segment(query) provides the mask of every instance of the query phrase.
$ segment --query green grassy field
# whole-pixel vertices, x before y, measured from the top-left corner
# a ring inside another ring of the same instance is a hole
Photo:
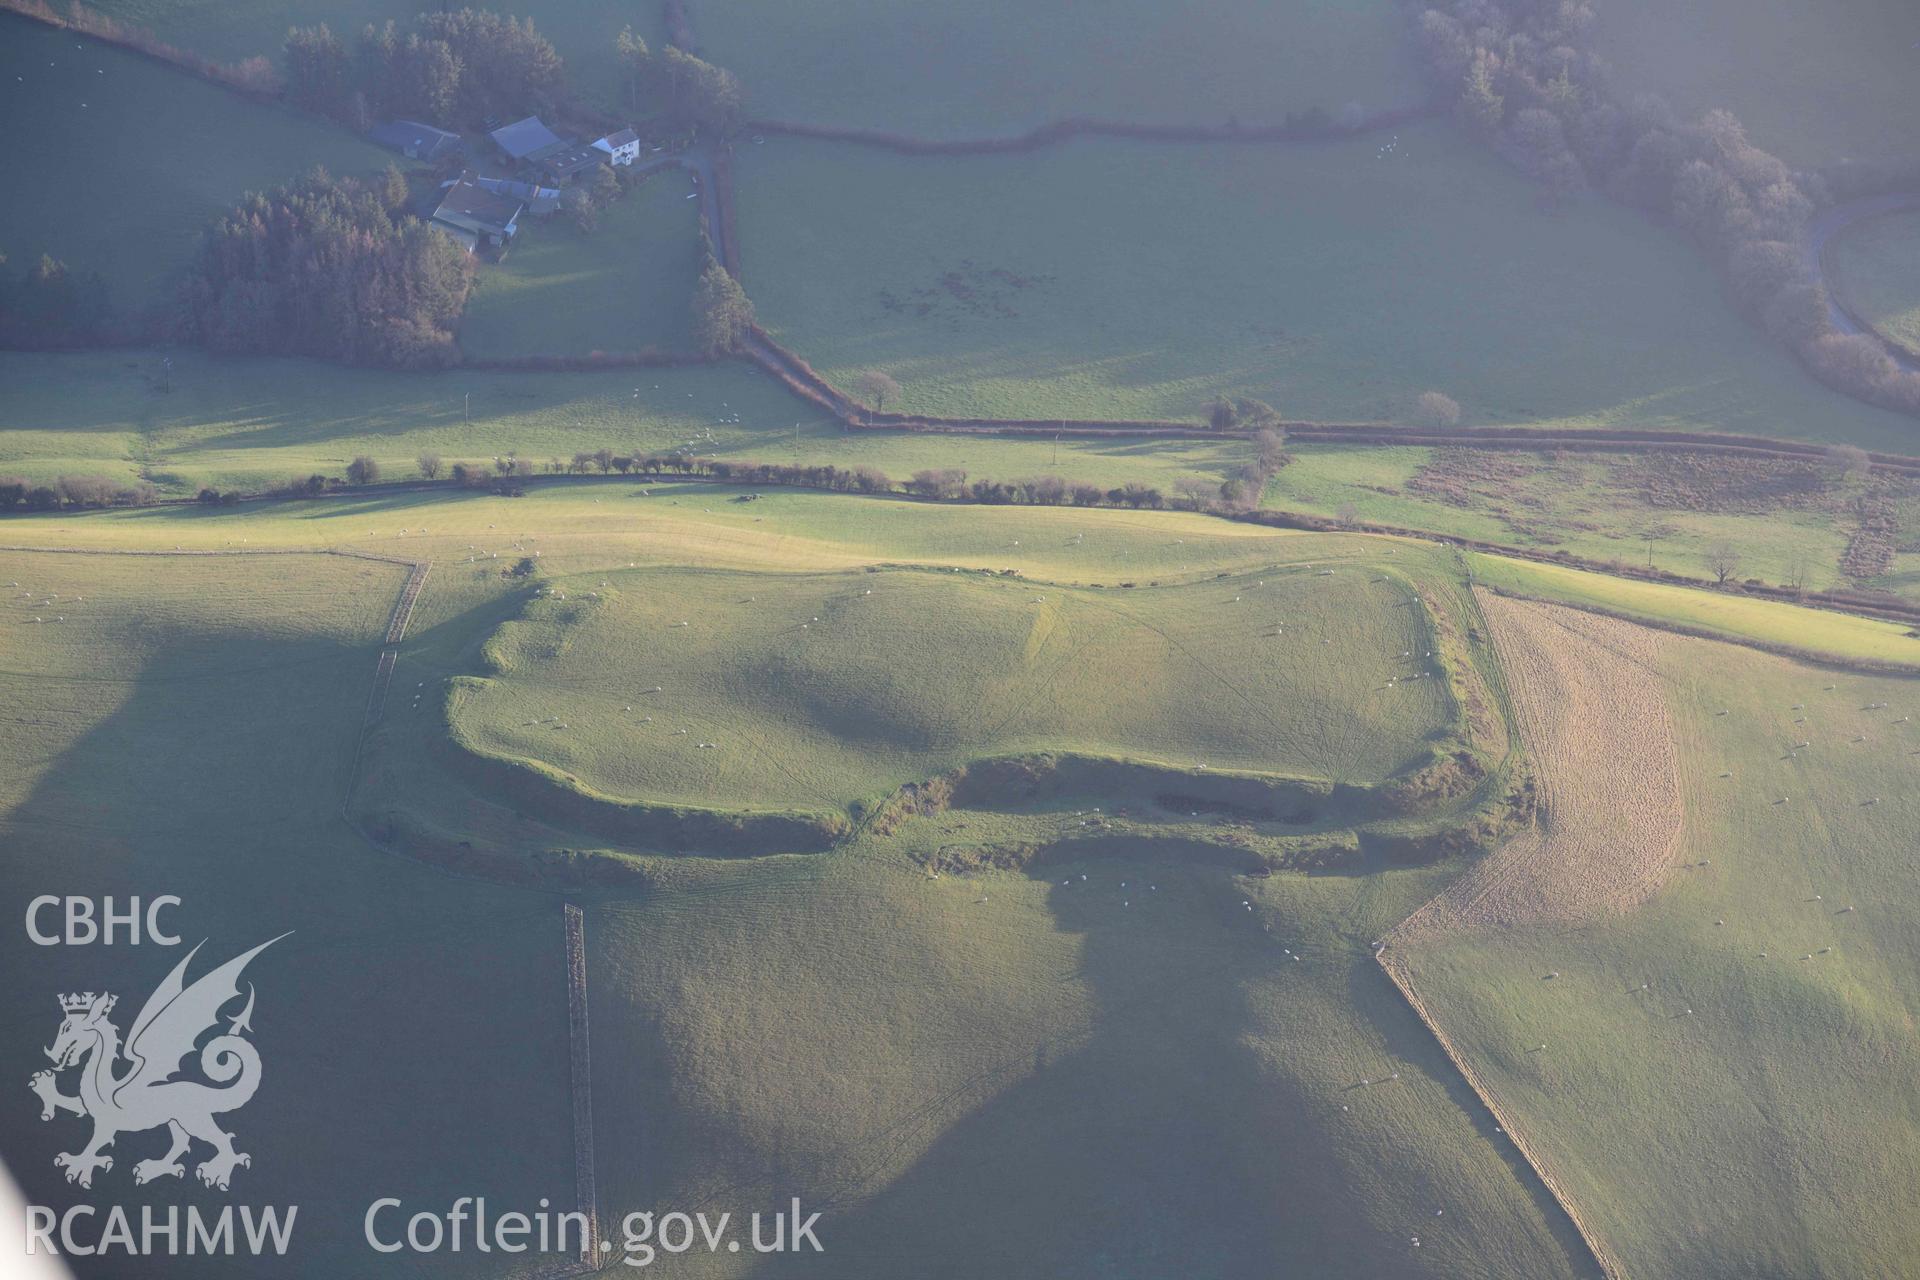
[[[986,0],[946,13],[897,0],[858,0],[821,6],[697,3],[690,6],[703,53],[740,74],[756,116],[940,137],[1012,134],[1058,118],[1086,116],[1150,123],[1279,123],[1288,113],[1320,108],[1331,115],[1352,105],[1373,113],[1418,102],[1422,85],[1401,12],[1384,0],[1305,0],[1274,6],[1239,0],[1171,12],[1146,0],[1104,5],[1096,12],[1056,0],[1025,4]]]
[[[158,352],[138,351],[64,355],[0,353],[0,473],[48,481],[62,473],[151,479],[164,494],[191,495],[205,485],[259,490],[319,471],[337,477],[359,453],[375,457],[388,479],[412,475],[420,452],[483,462],[511,450],[542,463],[605,447],[638,454],[690,446],[703,456],[875,466],[901,479],[925,468],[957,467],[993,480],[1055,473],[1112,487],[1132,480],[1167,487],[1184,478],[1219,480],[1248,460],[1247,447],[1235,441],[1048,440],[849,432],[744,365],[581,373],[495,373],[401,374],[298,360],[233,360],[174,350],[171,390],[163,388]]]
[[[1525,596],[1593,609],[1659,625],[1675,626],[1765,645],[1791,648],[1816,656],[1846,661],[1920,666],[1920,640],[1903,624],[1714,591],[1612,577],[1547,564],[1469,553],[1477,582]]]
[[[208,224],[250,190],[264,190],[320,164],[337,173],[379,170],[391,156],[335,128],[245,99],[134,55],[6,15],[0,15],[0,108],[10,123],[0,155],[10,173],[32,176],[35,194],[6,201],[0,216],[0,247],[16,270],[49,253],[75,270],[101,272],[117,305],[133,311],[162,299],[175,276],[189,263]]]
[[[193,973],[291,929],[246,971],[258,988],[253,1035],[265,1064],[258,1096],[224,1121],[254,1161],[235,1173],[232,1195],[243,1203],[300,1205],[295,1254],[284,1274],[334,1276],[361,1266],[360,1213],[376,1193],[442,1203],[459,1194],[571,1202],[562,926],[554,899],[453,880],[366,846],[339,817],[380,638],[404,574],[400,567],[332,556],[190,557],[37,554],[0,552],[0,629],[0,842],[6,847],[5,907],[16,923],[0,942],[7,973],[5,1070],[17,1089],[39,1068],[60,1016],[56,992],[109,989],[121,998],[121,1030],[186,947],[34,947],[18,924],[35,894],[180,896],[167,922],[189,945],[208,939]],[[0,1119],[0,1149],[36,1204],[72,1197],[52,1158],[82,1142],[86,1123],[68,1115],[43,1125],[24,1094]],[[195,1198],[166,1188],[133,1191],[134,1160],[161,1154],[165,1135],[123,1133],[87,1199],[161,1203]],[[209,1275],[205,1257],[143,1260],[142,1275]],[[423,1274],[422,1258],[395,1261],[396,1274]]]
[[[801,1275],[1155,1275],[1582,1276],[1573,1245],[1463,1100],[1428,1040],[1365,955],[1366,939],[1435,883],[1431,872],[1245,880],[1186,866],[1151,844],[1107,849],[1036,872],[930,879],[907,859],[903,836],[812,861],[805,881],[760,862],[749,868],[686,867],[645,899],[593,908],[596,1051],[624,1064],[614,1086],[596,1091],[605,1196],[620,1207],[774,1204],[793,1192],[822,1210],[827,1253],[794,1266]],[[740,1269],[689,1259],[689,1275],[738,1275]],[[977,816],[955,827],[927,839],[978,835]]]
[[[1361,783],[1380,781],[1422,760],[1429,740],[1446,735],[1454,713],[1442,681],[1389,682],[1434,666],[1409,652],[1429,644],[1406,585],[1353,570],[1324,577],[1309,568],[1275,565],[1270,576],[1246,574],[1189,586],[1100,591],[918,571],[800,576],[635,570],[561,580],[488,643],[489,680],[455,700],[455,727],[479,751],[544,761],[608,795],[719,807],[803,807],[877,799],[900,785],[987,757],[1057,751],[1119,757],[1185,770],[1201,767]],[[1338,634],[1343,661],[1327,664],[1322,646]]]
[[[940,506],[774,490],[750,505],[728,502],[736,491],[711,485],[619,482],[536,489],[523,499],[419,493],[348,496],[319,502],[247,505],[210,516],[192,507],[121,509],[80,516],[10,519],[6,540],[27,545],[209,549],[347,548],[460,560],[476,554],[514,557],[514,542],[537,537],[544,573],[557,576],[635,565],[688,565],[775,572],[828,570],[907,562],[1018,572],[1065,582],[1190,581],[1220,573],[1247,573],[1284,559],[1355,568],[1378,562],[1383,555],[1404,566],[1442,566],[1450,554],[1422,543],[1357,535],[1293,533],[1184,513],[1017,507]],[[1915,664],[1916,644],[1899,624],[1735,595],[1624,579],[1553,565],[1468,553],[1478,582],[1522,594],[1849,660]],[[499,564],[464,569],[481,580],[495,576]]]
[[[1838,285],[1857,312],[1880,332],[1911,349],[1920,350],[1920,210],[1879,216],[1852,228],[1830,245],[1831,260],[1839,276]]]
[[[889,1276],[933,1256],[1009,1274],[1350,1273],[1399,1277],[1584,1275],[1577,1243],[1368,957],[1368,942],[1449,881],[1459,863],[1250,878],[1202,858],[1190,833],[1088,837],[1060,812],[953,808],[810,859],[635,858],[633,887],[588,890],[601,1211],[764,1208],[795,1194],[824,1213],[822,1274]],[[1362,776],[1392,768],[1437,721],[1369,700],[1407,641],[1372,564],[1459,600],[1452,554],[1394,538],[1284,533],[1177,513],[954,507],[778,491],[749,504],[708,486],[540,489],[524,499],[394,495],[207,512],[153,509],[8,521],[13,543],[260,550],[335,545],[433,560],[378,742],[389,786],[426,785],[417,745],[439,724],[427,692],[498,654],[508,667],[459,717],[602,783],[686,797],[856,797],[988,746],[1061,746]],[[285,970],[261,970],[261,1007],[299,1008],[303,1029],[276,1043],[305,1109],[249,1108],[260,1187],[312,1203],[318,1243],[298,1273],[337,1274],[373,1181],[431,1203],[476,1168],[493,1196],[565,1195],[565,1096],[524,1087],[566,1075],[552,899],[450,880],[356,842],[338,816],[378,635],[402,571],[340,556],[128,557],[0,553],[0,577],[33,594],[0,612],[11,726],[0,803],[23,868],[61,859],[95,892],[183,892],[217,939],[256,921],[298,928]],[[1903,683],[1812,670],[1761,654],[1679,640],[1691,848],[1711,859],[1641,913],[1605,928],[1448,945],[1416,958],[1457,1035],[1500,1079],[1616,1249],[1650,1274],[1745,1274],[1772,1257],[1798,1274],[1883,1272],[1909,1245],[1891,1200],[1846,1226],[1807,1178],[1860,1197],[1912,1179],[1897,1100],[1912,1089],[1895,976],[1912,967],[1900,871]],[[1880,658],[1916,643],[1878,623],[1517,564],[1535,591]],[[766,754],[661,750],[621,709],[652,684],[696,732],[758,734]],[[1266,666],[1231,617],[1267,591],[1309,634],[1292,664]],[[465,1079],[445,1108],[351,1104],[416,1062]],[[1031,868],[931,877],[923,864],[956,851],[1039,843],[1052,852]],[[1609,993],[1654,964],[1664,995],[1700,1013],[1684,1029]],[[567,594],[528,605],[491,556],[539,551],[539,578]],[[1836,968],[1758,968],[1745,949],[1800,954],[1831,944]],[[301,1134],[326,1117],[304,1165],[268,1161],[268,1134]],[[858,568],[899,563],[1019,570],[1035,582]],[[1693,1191],[1679,1220],[1648,1202],[1639,1170]],[[991,742],[968,729],[996,688],[1010,715]],[[47,1133],[21,1118],[0,1139],[33,1156]],[[522,721],[557,713],[570,736],[533,743]],[[689,1261],[689,1275],[746,1275],[726,1257]],[[1548,1063],[1513,1047],[1536,1035],[1568,1050]],[[1790,764],[1776,759],[1790,731],[1819,740]],[[1338,699],[1355,718],[1347,731],[1311,709]],[[1760,1157],[1783,1141],[1808,1178]],[[1814,892],[1856,914],[1805,916]],[[1811,706],[1818,727],[1789,726],[1791,701]],[[1119,592],[1120,577],[1187,585]],[[1053,669],[1045,695],[1013,673]],[[1483,582],[1507,566],[1473,557]],[[337,1045],[380,1048],[342,1063]]]
[[[1391,152],[1384,138],[1307,148],[1078,143],[1021,156],[909,158],[845,145],[768,140],[738,162],[743,281],[764,324],[836,382],[876,367],[898,379],[909,411],[1030,417],[1195,416],[1216,393],[1256,394],[1295,418],[1408,420],[1419,392],[1439,388],[1459,400],[1469,419],[1716,429],[1903,447],[1913,440],[1911,420],[1860,406],[1818,387],[1728,308],[1710,269],[1685,243],[1623,210],[1595,202],[1556,218],[1535,211],[1533,187],[1448,124],[1403,130]]]
[[[1912,725],[1894,722],[1913,708],[1913,681],[1860,678],[1696,640],[1669,647],[1663,673],[1674,706],[1687,810],[1679,866],[1657,900],[1620,921],[1577,928],[1481,934],[1415,951],[1421,986],[1470,1057],[1514,1107],[1631,1275],[1902,1275],[1920,1246],[1897,1189],[1919,1180],[1911,1103],[1920,1074],[1912,1031],[1916,925],[1909,850],[1916,817]]]
[[[595,231],[583,235],[556,218],[528,221],[504,263],[482,266],[458,331],[459,345],[468,356],[479,358],[633,352],[649,348],[675,352],[690,351],[690,304],[702,261],[692,203],[686,201],[686,185],[671,174],[660,174],[616,201],[602,213]]]
[[[1815,9],[1786,0],[1686,0],[1678,5],[1651,0],[1623,0],[1596,9],[1598,46],[1628,93],[1661,93],[1685,114],[1728,107],[1744,122],[1753,141],[1796,166],[1816,167],[1848,158],[1882,162],[1912,162],[1917,148],[1909,124],[1920,107],[1920,12],[1899,0],[1852,0]]]
[[[589,908],[600,1182],[605,1211],[761,1208],[795,1194],[824,1213],[825,1275],[893,1276],[943,1257],[1009,1274],[1148,1274],[1197,1259],[1222,1272],[1334,1273],[1357,1264],[1382,1277],[1583,1275],[1563,1227],[1477,1121],[1423,1034],[1366,959],[1365,942],[1441,882],[1440,868],[1247,881],[1191,860],[1182,841],[1097,842],[1040,872],[930,879],[917,862],[948,843],[1058,838],[1063,816],[964,812],[923,820],[824,857],[727,865],[686,858],[643,860],[644,891],[596,890]],[[1184,574],[1211,594],[1220,566],[1292,559],[1348,565],[1382,557],[1426,565],[1412,546],[1379,539],[1271,533],[1177,514],[969,509],[785,493],[737,506],[713,492],[661,485],[636,515],[575,493],[342,512],[343,532],[378,526],[383,547],[440,557],[395,682],[402,691],[471,669],[516,588],[455,553],[516,540],[541,551],[542,578],[607,580],[611,623],[680,582],[733,583],[737,574],[624,571],[621,558],[779,570],[894,559],[1018,565],[1036,575]],[[402,789],[419,785],[407,723],[434,717],[397,710],[390,749]],[[827,578],[752,576],[760,600],[816,592]],[[612,744],[591,692],[548,686],[548,696],[582,700],[581,727]],[[933,620],[919,591],[887,615],[895,628]],[[746,1275],[727,1259],[686,1258],[689,1275]],[[1197,1192],[1196,1175],[1224,1164],[1235,1171],[1222,1194]],[[928,576],[897,572],[852,576],[881,592]],[[993,590],[980,580],[931,580],[930,592]],[[1475,1227],[1450,1233],[1431,1219],[1440,1204]],[[635,626],[604,662],[631,665]],[[1345,570],[1313,587],[1372,587]],[[1394,1073],[1393,1086],[1361,1094],[1357,1079]],[[597,668],[583,634],[563,655]],[[1208,625],[1199,617],[1168,624],[1176,636]],[[1152,885],[1135,901],[1120,881]],[[272,522],[242,515],[254,537]]]
[[[36,894],[179,896],[171,922],[208,965],[289,930],[250,970],[264,1084],[239,1114],[235,1203],[301,1205],[293,1277],[367,1274],[366,1205],[573,1208],[575,1133],[561,898],[585,907],[598,1217],[617,1249],[626,1213],[819,1211],[826,1254],[771,1263],[746,1252],[660,1258],[660,1269],[701,1280],[1225,1276],[1597,1280],[1584,1244],[1504,1123],[1634,1277],[1898,1277],[1920,1260],[1920,1045],[1915,1041],[1920,635],[1907,625],[1371,534],[1298,532],[1173,510],[977,505],[614,476],[527,484],[519,497],[446,486],[0,519],[0,908],[20,922]],[[1914,422],[1828,393],[1735,313],[1713,268],[1678,235],[1598,198],[1543,215],[1535,187],[1449,122],[1331,145],[1172,146],[1099,141],[991,157],[924,158],[747,133],[736,160],[744,284],[768,329],[837,384],[884,370],[911,411],[1037,418],[1199,417],[1215,395],[1257,395],[1292,419],[1407,421],[1420,391],[1449,392],[1473,422],[1733,431],[1919,453]],[[178,497],[341,473],[357,454],[408,480],[418,460],[557,462],[597,450],[1098,483],[1213,486],[1251,460],[1245,441],[1060,440],[847,431],[741,362],[668,369],[410,374],[136,349],[0,356],[0,476],[102,475]],[[687,4],[701,53],[741,74],[752,115],[952,137],[1012,132],[1067,115],[1207,123],[1410,105],[1423,93],[1407,11],[1388,0],[909,4]],[[1738,548],[1738,578],[1838,587],[1866,544],[1893,557],[1865,586],[1920,595],[1920,485],[1746,458],[1304,446],[1270,479],[1266,506],[1704,574],[1711,544]],[[128,309],[161,300],[219,209],[314,164],[364,171],[390,158],[343,133],[92,43],[0,16],[15,198],[0,219],[0,251],[103,271]],[[1399,964],[1502,1106],[1496,1122],[1371,953],[1533,810],[1564,818],[1556,725],[1522,743],[1542,670],[1574,707],[1619,699],[1658,731],[1650,678],[1670,701],[1683,812],[1671,878],[1648,902],[1592,923],[1411,935]],[[1686,110],[1726,104],[1794,164],[1916,158],[1920,21],[1900,0],[1855,0],[1817,15],[1775,0],[1614,1],[1596,20],[1625,92],[1664,89]],[[697,260],[685,183],[659,176],[603,213],[596,233],[531,222],[505,263],[485,266],[458,337],[475,359],[685,348]],[[44,1068],[62,991],[115,991],[128,1018],[179,957],[158,947],[39,947],[0,930],[0,1080]],[[397,0],[100,0],[100,8],[213,58],[276,57],[287,25],[410,17]],[[125,1134],[90,1190],[68,1186],[53,1163],[86,1129],[0,1106],[0,1154],[34,1203],[221,1204],[188,1185],[132,1188],[160,1134]],[[1895,336],[1920,345],[1920,217],[1865,223],[1832,247],[1852,301]],[[586,104],[615,99],[612,35],[629,22],[659,46],[664,6],[570,0],[536,14]],[[1598,694],[1554,664],[1570,614],[1509,628],[1479,586],[1719,638],[1606,631],[1575,642],[1623,663]],[[376,1256],[379,1274],[537,1280],[551,1258]],[[406,564],[432,562],[377,715],[368,700]],[[250,1258],[142,1261],[141,1276],[254,1276]]]
[[[1296,449],[1295,462],[1278,472],[1265,493],[1267,506],[1549,550],[1563,550],[1590,560],[1647,564],[1649,530],[1658,533],[1651,550],[1656,566],[1706,578],[1709,550],[1722,543],[1739,549],[1739,577],[1786,584],[1797,572],[1810,590],[1850,585],[1840,566],[1863,482],[1831,476],[1817,467],[1666,455],[1554,454],[1315,445]],[[1870,584],[1900,591],[1911,586],[1891,574]]]

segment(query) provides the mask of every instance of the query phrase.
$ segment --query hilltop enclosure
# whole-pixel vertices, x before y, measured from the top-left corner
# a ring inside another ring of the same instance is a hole
[[[1121,592],[910,571],[808,577],[630,571],[558,584],[488,642],[493,674],[455,699],[454,730],[473,748],[543,760],[607,794],[706,805],[780,806],[847,805],[977,759],[1058,750],[1138,759],[1184,770],[1203,768],[1372,784],[1422,762],[1455,718],[1442,680],[1395,680],[1434,671],[1427,632],[1405,586],[1348,569],[1324,578],[1305,568],[1276,566],[1271,575]],[[1344,661],[1327,663],[1324,643],[1337,635]]]

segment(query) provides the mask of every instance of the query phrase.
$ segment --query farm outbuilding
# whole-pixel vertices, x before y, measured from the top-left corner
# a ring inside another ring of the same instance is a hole
[[[541,172],[552,182],[563,184],[603,164],[610,163],[609,154],[593,146],[569,145],[541,156],[538,161]]]
[[[481,185],[468,173],[464,173],[448,186],[431,219],[432,224],[451,233],[471,252],[478,247],[497,247],[506,245],[517,232],[517,220],[526,205],[516,197],[489,190]]]
[[[369,131],[369,139],[378,145],[397,151],[409,158],[431,163],[461,152],[464,144],[459,134],[410,120],[394,120],[380,123]]]
[[[562,193],[559,189],[516,180],[481,176],[471,179],[480,187],[495,194],[519,199],[526,204],[526,213],[535,216],[543,216],[555,212],[559,207]]]
[[[568,144],[544,124],[538,116],[531,116],[492,131],[489,136],[506,156],[517,163],[539,160],[550,153],[564,148]]]

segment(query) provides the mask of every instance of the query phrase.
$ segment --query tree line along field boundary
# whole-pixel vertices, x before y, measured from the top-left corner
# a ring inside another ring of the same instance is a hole
[[[1336,518],[1266,507],[1194,512],[1221,519],[1306,532],[1366,534],[1405,538],[1508,558],[1574,569],[1609,577],[1674,586],[1901,623],[1920,629],[1920,605],[1893,597],[1849,591],[1809,591],[1762,583],[1743,583],[1730,588],[1674,572],[1411,527],[1368,521],[1344,522]],[[727,474],[700,470],[715,460],[687,459],[683,471],[610,474],[547,474],[503,477],[478,487],[464,487],[454,480],[412,480],[372,483],[319,495],[267,491],[232,495],[237,502],[325,501],[329,498],[429,493],[496,495],[540,487],[595,484],[704,484],[724,487],[782,488],[901,501],[953,505],[1039,505],[1010,497],[992,501],[969,495],[944,496],[893,489],[858,492],[827,479],[752,473],[763,464],[727,461]],[[1647,433],[1680,438],[1639,442],[1637,449],[1622,446],[1616,433],[1606,445],[1580,437],[1565,447],[1555,442],[1563,437],[1504,437],[1492,444],[1458,440],[1461,447],[1487,447],[1536,452],[1581,446],[1609,452],[1765,454],[1804,462],[1826,456],[1819,446],[1767,443],[1725,445],[1688,440],[1683,433]],[[358,552],[321,547],[251,550],[204,549],[187,551],[0,545],[0,550],[146,555],[349,554],[384,560]],[[154,499],[152,506],[189,507],[205,505],[197,498]],[[59,518],[106,514],[116,507],[60,510]],[[1849,661],[1815,651],[1791,651],[1823,662]],[[1910,670],[1861,659],[1861,670]],[[18,511],[9,513],[22,520],[42,513]],[[1242,433],[1216,433],[1212,438],[1245,438]],[[1048,435],[1039,426],[1019,434]],[[1920,459],[1897,459],[1919,469]],[[1109,500],[1102,507],[1125,505]]]

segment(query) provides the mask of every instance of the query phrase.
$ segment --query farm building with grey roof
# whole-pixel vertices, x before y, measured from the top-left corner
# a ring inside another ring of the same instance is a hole
[[[458,134],[429,125],[409,120],[392,120],[375,125],[369,132],[369,139],[379,145],[397,151],[410,158],[432,163],[463,150],[462,140]]]
[[[516,162],[536,161],[549,152],[563,148],[567,143],[543,123],[538,116],[531,116],[492,131],[490,137],[503,153]]]
[[[470,174],[463,174],[450,184],[431,218],[432,224],[450,233],[471,251],[477,247],[505,246],[517,232],[517,220],[526,205],[516,197],[482,187]]]

